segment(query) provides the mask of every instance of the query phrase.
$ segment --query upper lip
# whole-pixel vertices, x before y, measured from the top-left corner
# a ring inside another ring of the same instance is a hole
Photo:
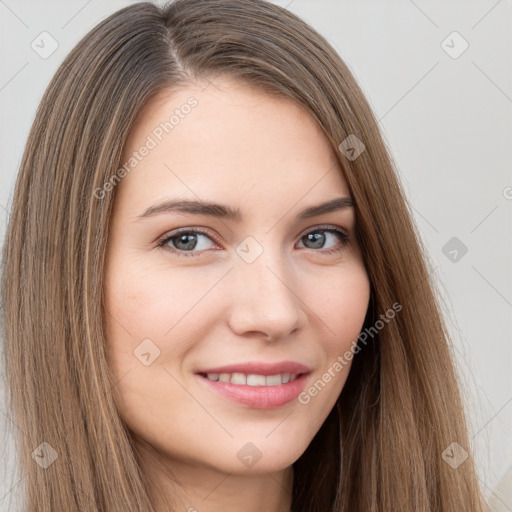
[[[214,367],[206,369],[200,370],[196,373],[220,373],[218,374],[224,373],[231,374],[235,373],[254,374],[267,376],[272,375],[288,373],[293,374],[300,374],[309,373],[309,368],[302,364],[291,361],[284,361],[272,363],[258,362],[252,361],[254,362],[248,362],[233,364],[225,366]]]

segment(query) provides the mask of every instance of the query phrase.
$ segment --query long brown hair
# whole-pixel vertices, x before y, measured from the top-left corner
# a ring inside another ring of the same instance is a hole
[[[222,74],[234,77],[264,91],[294,99],[313,116],[335,148],[355,204],[358,235],[371,284],[371,297],[364,328],[371,328],[392,304],[401,304],[401,311],[358,350],[339,400],[304,454],[294,464],[293,510],[300,512],[428,512],[483,512],[486,508],[476,477],[450,341],[428,266],[429,261],[375,118],[352,73],[324,38],[292,13],[262,0],[179,0],[160,7],[150,3],[135,3],[114,13],[87,34],[67,56],[50,83],[39,106],[26,146],[15,188],[3,255],[2,302],[5,372],[11,418],[16,423],[17,451],[28,511],[154,511],[149,488],[128,431],[118,415],[112,395],[113,383],[105,350],[105,311],[103,307],[104,258],[115,188],[98,199],[98,192],[120,168],[122,150],[131,127],[147,101],[164,88],[175,88],[197,78],[211,80]],[[441,454],[454,442],[471,454],[455,469]],[[364,143],[364,151],[354,160],[337,148],[351,134]],[[34,462],[38,456],[47,463],[46,469]]]

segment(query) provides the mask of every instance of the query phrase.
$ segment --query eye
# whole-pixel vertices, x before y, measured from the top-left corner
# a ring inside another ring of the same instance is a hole
[[[192,229],[183,229],[159,241],[157,245],[159,247],[165,247],[179,256],[198,256],[192,252],[195,249],[206,249],[209,247],[204,247],[204,243],[202,244],[197,240],[202,237],[211,240],[211,237],[204,231]],[[170,246],[167,244],[173,244]]]
[[[343,250],[349,244],[349,235],[344,231],[334,226],[318,226],[301,237],[301,241],[305,239],[308,244],[312,244],[312,249],[320,249],[329,237],[324,234],[327,233],[331,236],[336,235],[340,241],[340,244],[322,251],[315,251],[317,252],[321,252],[325,254],[329,254]]]
[[[157,243],[157,247],[167,249],[178,256],[199,256],[200,253],[208,249],[208,242],[201,243],[201,237],[213,243],[213,236],[204,231],[195,229],[185,228],[166,236]],[[311,244],[313,246],[305,249],[311,249],[315,252],[326,254],[342,251],[349,244],[349,236],[346,232],[335,226],[318,226],[300,237],[300,241],[305,240],[307,244]],[[319,251],[324,245],[334,235],[339,238],[339,243],[333,247]]]

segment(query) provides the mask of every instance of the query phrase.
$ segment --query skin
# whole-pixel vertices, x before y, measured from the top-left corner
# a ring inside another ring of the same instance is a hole
[[[225,77],[210,84],[196,83],[174,90],[166,90],[150,101],[133,126],[124,153],[124,161],[145,143],[148,135],[193,95],[199,103],[117,186],[108,242],[105,294],[109,359],[117,386],[114,390],[120,416],[134,436],[159,512],[170,502],[178,510],[208,512],[290,512],[294,462],[302,455],[335,404],[350,371],[350,361],[305,405],[296,400],[275,409],[258,409],[233,402],[208,389],[194,372],[202,368],[252,361],[276,362],[290,359],[310,367],[306,390],[346,352],[361,331],[370,296],[370,284],[356,237],[356,219],[353,207],[298,221],[295,216],[305,208],[338,197],[350,197],[342,170],[324,133],[304,109],[289,99],[275,97]],[[240,208],[244,218],[241,223],[202,215],[168,212],[138,220],[137,216],[161,199],[174,197],[208,200]],[[157,241],[179,228],[202,228],[208,235],[198,235],[195,249],[178,237],[160,248]],[[304,235],[323,223],[339,228],[351,237],[347,246],[338,235],[320,231],[326,238],[315,244]],[[263,252],[249,264],[235,250],[249,236],[259,243]],[[161,350],[159,356],[146,366],[133,353],[145,338]],[[236,454],[250,441],[262,455],[252,467],[243,464]],[[170,247],[192,255],[184,258],[170,252]],[[341,249],[331,254],[324,253],[331,248]]]

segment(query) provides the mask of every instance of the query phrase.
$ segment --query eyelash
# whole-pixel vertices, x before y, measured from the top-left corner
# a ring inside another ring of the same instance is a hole
[[[167,243],[183,234],[198,234],[203,235],[209,238],[214,242],[217,243],[215,239],[207,232],[202,230],[188,228],[184,228],[164,237],[157,242],[157,247],[168,250],[180,257],[195,257],[203,251],[185,251],[174,248],[170,246],[165,247]],[[325,254],[331,254],[342,251],[350,243],[350,237],[346,232],[336,227],[328,225],[329,226],[317,226],[303,234],[300,238],[301,239],[312,233],[319,232],[327,232],[339,235],[341,242],[341,247],[338,247],[325,250],[321,250],[309,249],[315,252],[319,252]]]

